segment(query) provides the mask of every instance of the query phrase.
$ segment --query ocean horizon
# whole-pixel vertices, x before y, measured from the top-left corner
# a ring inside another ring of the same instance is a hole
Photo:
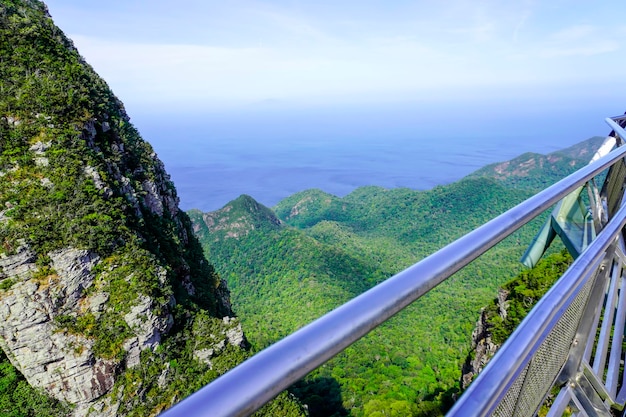
[[[304,190],[314,188],[342,197],[359,187],[372,185],[387,188],[405,187],[418,190],[425,190],[459,180],[485,165],[508,160],[527,152],[548,153],[568,147],[594,136],[608,134],[608,127],[602,130],[602,119],[581,118],[588,125],[552,123],[548,117],[529,116],[525,118],[491,117],[488,121],[462,117],[425,121],[414,115],[382,114],[377,121],[367,118],[368,114],[335,115],[280,111],[240,115],[213,114],[175,118],[140,117],[136,124],[145,140],[151,143],[176,186],[182,210],[199,209],[206,212],[219,209],[243,193],[271,208],[284,198]]]

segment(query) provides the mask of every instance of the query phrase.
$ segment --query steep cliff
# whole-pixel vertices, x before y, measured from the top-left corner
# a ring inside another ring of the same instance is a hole
[[[10,362],[30,384],[72,408],[73,415],[151,415],[171,405],[245,358],[247,342],[230,306],[228,289],[204,257],[185,213],[179,210],[177,193],[159,158],[133,127],[121,103],[78,53],[68,38],[54,25],[43,3],[35,0],[11,0],[0,2],[0,346]]]
[[[498,289],[497,297],[487,306],[482,309],[471,338],[471,348],[462,369],[460,384],[462,390],[466,389],[472,381],[484,368],[500,347],[539,300],[568,268],[573,260],[564,249],[561,253],[554,253],[541,260],[534,268],[523,271],[516,277]]]
[[[461,390],[465,390],[471,383],[476,376],[482,371],[489,361],[494,355],[501,345],[494,343],[492,339],[490,319],[491,317],[486,309],[481,309],[480,316],[472,333],[471,338],[471,350],[463,366],[460,384]],[[508,294],[507,290],[499,289],[498,294],[498,300],[502,301],[501,305],[500,314],[501,318],[506,319],[507,308],[506,297]]]

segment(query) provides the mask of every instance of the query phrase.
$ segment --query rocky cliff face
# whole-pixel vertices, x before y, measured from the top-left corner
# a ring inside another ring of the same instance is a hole
[[[487,320],[487,315],[484,309],[482,309],[474,331],[472,332],[471,347],[471,352],[462,368],[461,384],[461,389],[464,390],[468,387],[476,376],[482,371],[489,361],[494,355],[500,346],[493,343]]]
[[[89,251],[68,249],[51,253],[51,262],[56,272],[49,275],[38,273],[34,253],[26,247],[21,247],[16,255],[5,257],[0,260],[4,279],[13,281],[11,287],[2,294],[2,305],[0,309],[0,344],[11,360],[33,386],[42,387],[55,397],[77,405],[77,412],[85,414],[84,407],[108,392],[114,384],[116,368],[120,365],[117,361],[94,357],[92,350],[94,341],[82,335],[59,332],[54,319],[62,314],[86,312],[97,313],[103,309],[108,297],[107,293],[97,293],[90,297],[84,297],[85,289],[92,285],[94,278],[92,271],[101,259]],[[85,305],[78,309],[78,301]]]
[[[70,42],[53,24],[44,5],[40,1],[13,0],[0,4],[0,76],[3,84],[0,93],[0,346],[10,361],[32,385],[73,406],[75,415],[152,414],[172,404],[244,357],[245,338],[230,306],[228,289],[203,256],[186,215],[178,209],[176,190],[152,148],[138,136],[122,106],[105,84],[82,59]],[[172,370],[171,363],[186,363]],[[211,332],[193,331],[204,326]]]
[[[461,388],[464,390],[485,366],[518,325],[538,301],[562,275],[572,263],[572,257],[564,250],[559,253],[554,253],[541,260],[534,268],[524,270],[513,279],[502,286],[499,290],[496,298],[481,310],[480,316],[472,335],[471,350],[462,369]]]

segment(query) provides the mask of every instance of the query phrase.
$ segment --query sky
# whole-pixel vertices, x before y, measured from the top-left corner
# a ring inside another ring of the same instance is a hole
[[[618,12],[623,4],[617,1],[591,2],[587,0],[514,1],[490,0],[396,0],[324,0],[318,1],[276,0],[260,1],[242,0],[134,1],[50,0],[46,2],[53,19],[74,42],[80,52],[130,108],[140,112],[166,108],[216,110],[240,109],[252,106],[271,108],[352,106],[386,103],[416,103],[425,107],[450,103],[497,105],[517,102],[568,107],[576,103],[611,103],[607,108],[623,103],[626,25]]]

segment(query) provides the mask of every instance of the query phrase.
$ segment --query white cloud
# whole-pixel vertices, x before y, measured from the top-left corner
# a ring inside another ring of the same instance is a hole
[[[577,22],[566,24],[552,18],[549,25],[539,24],[549,16],[532,1],[512,4],[492,1],[456,0],[446,7],[419,2],[387,16],[323,12],[306,14],[312,10],[291,9],[249,2],[237,13],[229,8],[225,13],[236,19],[231,25],[238,33],[229,34],[227,25],[221,24],[218,35],[214,22],[200,33],[197,25],[189,39],[160,39],[137,41],[130,37],[103,38],[85,31],[74,32],[85,34],[71,36],[84,56],[108,82],[124,101],[218,103],[252,102],[268,99],[334,99],[366,95],[372,96],[433,94],[437,89],[449,91],[465,88],[509,89],[513,86],[539,91],[545,85],[564,82],[579,82],[621,76],[617,65],[610,67],[603,64],[607,55],[618,63],[624,26],[599,27],[589,23]],[[177,33],[176,27],[167,30]],[[301,7],[314,7],[307,3]]]
[[[596,35],[597,29],[591,25],[588,24],[584,25],[577,25],[564,28],[557,31],[553,33],[549,37],[551,41],[559,43],[568,43],[583,41],[591,36]]]
[[[584,44],[576,46],[572,46],[554,47],[546,48],[541,51],[541,55],[548,58],[563,57],[588,57],[616,52],[620,49],[620,45],[617,41],[611,40],[599,40],[597,41],[585,42]]]
[[[621,47],[621,43],[616,40],[616,28],[597,27],[587,24],[584,25],[576,25],[563,28],[552,33],[547,36],[545,42],[539,49],[539,55],[546,58],[575,57],[587,58],[592,56],[606,54],[618,51]]]
[[[269,98],[296,98],[325,95],[336,96],[357,94],[411,91],[445,85],[455,85],[465,82],[482,82],[482,71],[471,66],[459,67],[461,56],[450,56],[416,42],[403,39],[379,41],[365,45],[335,46],[297,51],[278,48],[231,48],[188,45],[161,45],[112,42],[74,35],[76,45],[86,58],[121,96],[141,96],[147,99],[169,100],[179,98],[194,100],[254,101]]]
[[[513,37],[513,42],[517,43],[519,39],[519,36],[527,22],[531,17],[532,16],[532,12],[530,8],[526,9],[519,14],[519,19],[514,29],[512,39]]]

